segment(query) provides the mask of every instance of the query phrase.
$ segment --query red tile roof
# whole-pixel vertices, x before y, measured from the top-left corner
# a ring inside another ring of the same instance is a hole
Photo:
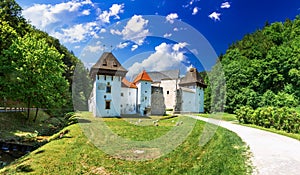
[[[135,84],[139,81],[148,81],[152,82],[152,81],[151,77],[147,74],[145,70],[143,70],[140,74],[139,73],[133,82]]]
[[[134,88],[138,88],[137,87],[134,83],[130,82],[124,77],[122,80],[122,87]]]

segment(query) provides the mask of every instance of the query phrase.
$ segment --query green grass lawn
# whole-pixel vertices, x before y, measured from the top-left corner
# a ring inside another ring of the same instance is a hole
[[[227,121],[234,121],[238,122],[235,114],[223,113],[218,113],[210,114],[204,113],[206,114],[198,114],[196,115],[201,116],[203,117],[217,119]]]
[[[173,118],[159,121],[159,126],[153,126],[153,119],[144,119],[140,122],[136,119],[125,119],[111,118],[105,119],[93,118],[90,113],[81,113],[77,116],[81,118],[80,123],[69,126],[64,129],[71,131],[61,139],[56,139],[16,161],[12,164],[0,170],[0,174],[58,174],[62,175],[77,174],[166,174],[206,174],[214,175],[219,174],[250,174],[252,169],[249,162],[249,152],[240,138],[234,133],[222,128],[218,127],[211,140],[203,146],[199,146],[199,141],[202,135],[203,128],[207,126],[203,121],[195,121],[193,129],[185,140],[175,149],[155,159],[150,159],[138,161],[120,159],[115,155],[107,154],[97,147],[92,142],[93,138],[99,140],[104,140],[109,138],[101,138],[102,132],[95,126],[107,126],[118,136],[131,141],[142,142],[142,143],[153,140],[158,137],[162,137],[176,128],[185,128],[188,124],[188,120],[195,120],[190,118],[184,117]],[[185,121],[181,126],[173,126],[180,121]],[[86,136],[87,132],[93,135]],[[56,138],[58,134],[52,137]],[[167,146],[167,143],[162,144]]]

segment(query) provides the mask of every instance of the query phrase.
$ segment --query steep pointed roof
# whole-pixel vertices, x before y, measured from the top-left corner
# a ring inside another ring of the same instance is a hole
[[[121,86],[124,87],[133,88],[137,88],[137,87],[134,83],[130,82],[124,77],[122,80],[122,82]]]
[[[125,76],[127,72],[127,71],[119,62],[114,55],[110,52],[104,52],[96,63],[96,64],[92,66],[91,70],[90,75],[94,77],[94,75],[98,74],[109,75],[116,75]]]
[[[147,74],[145,70],[143,70],[140,74],[139,73],[133,82],[135,84],[139,81],[148,81],[152,82],[152,81],[151,77]]]
[[[200,75],[199,74],[196,68],[192,68],[186,73],[185,77],[181,78],[180,81],[179,85],[182,86],[195,85],[206,88],[207,86],[204,82]]]

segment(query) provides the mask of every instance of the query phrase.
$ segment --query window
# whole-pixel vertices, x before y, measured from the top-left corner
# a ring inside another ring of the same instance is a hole
[[[112,101],[105,101],[105,109],[110,109],[110,102]]]
[[[131,92],[129,92],[129,97],[131,94]]]
[[[106,93],[111,93],[111,86],[109,84],[106,88]]]
[[[117,63],[115,62],[113,62],[113,67],[117,67]]]
[[[167,94],[169,94],[169,91],[167,91]]]
[[[104,75],[104,79],[106,82],[106,75]]]
[[[147,91],[144,92],[147,93]]]
[[[113,80],[113,75],[111,78],[112,82]]]
[[[105,66],[107,66],[107,62],[108,61],[104,60],[102,65]]]
[[[122,92],[121,94],[122,98],[124,95]]]
[[[147,97],[145,97],[145,100],[147,100]]]
[[[97,80],[99,80],[99,75],[97,75]]]

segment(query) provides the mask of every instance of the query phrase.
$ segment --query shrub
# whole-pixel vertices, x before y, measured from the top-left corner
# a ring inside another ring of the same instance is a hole
[[[300,133],[300,113],[298,113],[295,109],[286,107],[278,108],[280,107],[273,107],[269,106],[258,108],[254,110],[250,107],[246,106],[242,106],[242,107],[236,110],[235,112],[240,123],[249,124],[253,124],[267,128],[274,128],[280,130],[282,130],[293,133]]]

